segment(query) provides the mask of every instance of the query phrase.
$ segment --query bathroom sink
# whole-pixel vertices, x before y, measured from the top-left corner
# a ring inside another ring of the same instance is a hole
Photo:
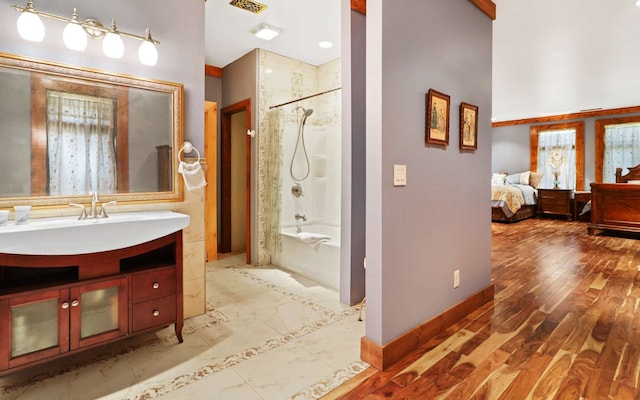
[[[178,231],[188,226],[191,218],[187,215],[170,211],[143,211],[140,212],[112,213],[106,218],[79,220],[75,217],[32,219],[27,224],[15,225],[11,220],[8,225],[0,226],[0,253],[27,255],[70,255],[100,252],[125,248],[150,241]]]

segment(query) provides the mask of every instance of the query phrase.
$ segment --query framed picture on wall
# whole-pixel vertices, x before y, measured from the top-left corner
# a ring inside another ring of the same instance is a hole
[[[426,144],[440,145],[446,147],[449,142],[449,129],[450,107],[450,96],[437,91],[433,89],[429,89],[426,98],[426,114],[427,118],[426,125]]]
[[[478,115],[478,107],[474,105],[463,102],[460,105],[460,150],[476,150],[477,148]]]

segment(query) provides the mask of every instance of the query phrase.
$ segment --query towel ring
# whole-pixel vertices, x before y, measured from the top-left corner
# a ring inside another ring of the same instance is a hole
[[[179,161],[181,153],[189,153],[195,150],[196,153],[198,157],[196,162],[200,162],[200,154],[198,150],[191,143],[187,141],[185,141],[183,147],[179,149],[178,155],[177,156]]]

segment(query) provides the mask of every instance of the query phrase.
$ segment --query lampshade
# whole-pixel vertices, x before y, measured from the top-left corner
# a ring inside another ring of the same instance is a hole
[[[24,11],[22,11],[17,21],[17,28],[19,33],[22,38],[31,41],[40,42],[43,40],[45,33],[44,25],[39,16],[34,11],[33,4],[29,1]]]
[[[122,58],[124,53],[124,45],[121,36],[117,33],[117,29],[115,24],[115,20],[112,20],[112,24],[111,31],[107,32],[102,42],[103,51],[106,56],[113,58]]]
[[[66,26],[63,31],[63,40],[66,47],[73,50],[82,51],[86,49],[87,43],[87,37],[85,32],[82,26],[79,22],[77,13],[74,7],[74,13],[72,19]]]
[[[152,66],[156,65],[158,58],[158,53],[152,38],[151,37],[149,29],[147,27],[146,34],[146,39],[142,43],[139,48],[138,53],[140,62],[145,65]]]

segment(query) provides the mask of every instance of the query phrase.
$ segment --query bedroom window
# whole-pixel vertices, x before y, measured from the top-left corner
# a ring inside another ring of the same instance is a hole
[[[556,186],[562,189],[584,190],[584,122],[555,124],[540,126],[532,126],[530,132],[530,167],[532,171],[542,172],[544,175],[540,184],[539,188],[552,188]]]
[[[623,168],[623,174],[628,172],[627,168],[640,164],[640,116],[610,119],[596,121],[596,182],[615,183],[615,172],[616,168]]]

